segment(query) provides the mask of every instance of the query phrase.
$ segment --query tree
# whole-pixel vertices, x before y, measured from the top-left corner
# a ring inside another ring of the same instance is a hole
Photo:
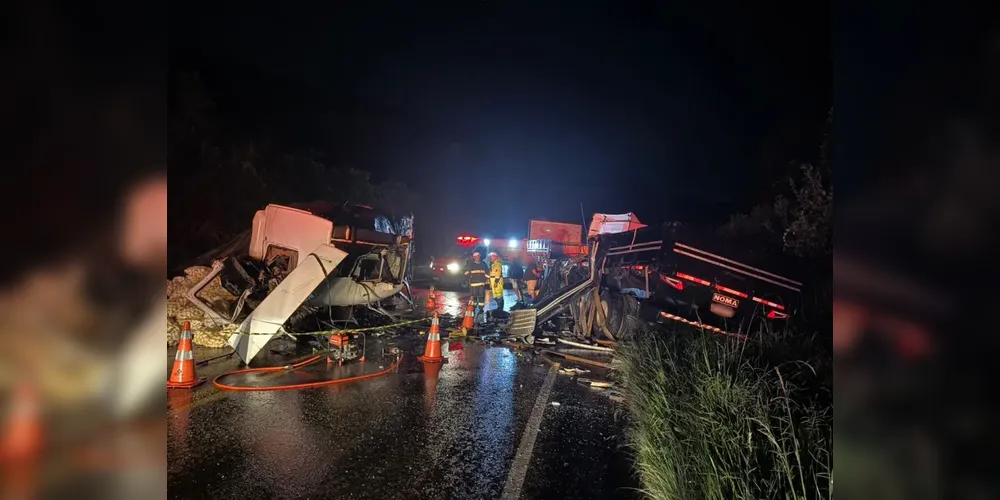
[[[831,110],[827,118],[826,130],[820,146],[819,160],[817,164],[801,163],[798,170],[798,175],[787,179],[786,192],[779,192],[771,203],[758,205],[747,214],[736,214],[719,230],[725,238],[755,238],[760,245],[773,248],[803,258],[817,258],[828,257],[832,251],[832,204],[833,198],[828,145],[833,116]]]
[[[196,73],[180,74],[173,82],[172,107],[170,130],[170,167],[171,199],[169,219],[171,248],[170,263],[172,268],[205,251],[224,243],[249,227],[254,213],[269,203],[290,203],[308,201],[356,202],[398,212],[406,212],[412,207],[415,196],[404,184],[392,182],[375,183],[367,170],[331,163],[323,152],[316,150],[289,152],[265,137],[247,137],[226,124]]]

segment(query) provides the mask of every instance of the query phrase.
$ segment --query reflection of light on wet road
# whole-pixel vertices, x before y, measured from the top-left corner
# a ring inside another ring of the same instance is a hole
[[[190,414],[190,406],[193,400],[193,391],[185,389],[167,389],[168,402],[173,411],[168,411],[168,442],[173,445],[173,451],[170,455],[170,465],[179,469],[183,469],[187,466],[187,462],[190,455],[188,444],[189,438]]]
[[[514,394],[513,385],[517,358],[507,348],[489,348],[482,353],[482,365],[476,391],[475,410],[476,424],[474,434],[480,449],[480,468],[484,471],[493,471],[497,474],[503,474],[507,457],[510,453],[512,448],[514,407],[513,402]]]
[[[443,315],[446,314],[458,317],[463,317],[470,296],[468,291],[448,291],[436,290],[437,296],[437,302],[439,306],[438,312]],[[424,289],[413,289],[413,300],[418,310],[423,310],[426,303],[428,290]],[[513,290],[504,289],[504,310],[507,311],[517,302],[517,295]],[[496,309],[496,300],[487,305],[487,310],[492,310]]]
[[[236,423],[255,476],[270,486],[275,497],[288,498],[298,496],[304,487],[317,486],[327,472],[315,468],[321,464],[314,461],[309,467],[301,467],[301,457],[305,454],[317,453],[314,445],[319,441],[310,428],[302,422],[303,416],[300,399],[303,393],[299,391],[246,393],[240,402],[244,411],[235,413],[240,417]]]
[[[435,391],[435,404],[428,412],[425,447],[428,461],[438,468],[449,472],[439,479],[419,478],[419,487],[452,491],[462,488],[467,481],[466,473],[462,472],[470,446],[474,439],[469,432],[470,423],[476,419],[472,413],[470,380],[476,368],[468,364],[463,342],[449,342],[442,347],[448,361],[442,365],[437,375]],[[425,398],[430,389],[425,383]],[[426,479],[428,484],[420,483]]]

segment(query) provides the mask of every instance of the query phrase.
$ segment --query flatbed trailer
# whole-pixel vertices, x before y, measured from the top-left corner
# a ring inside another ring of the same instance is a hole
[[[587,336],[596,329],[611,337],[630,335],[643,322],[679,322],[715,332],[740,336],[757,331],[761,324],[784,321],[792,315],[800,302],[803,283],[763,268],[756,262],[747,263],[691,243],[678,235],[672,226],[645,226],[632,214],[614,215],[596,214],[587,239],[587,251],[574,256],[550,260],[550,269],[555,275],[547,277],[542,298],[531,308],[512,312],[510,335],[529,336],[540,325],[567,309],[573,311],[574,318],[586,325],[577,332]]]

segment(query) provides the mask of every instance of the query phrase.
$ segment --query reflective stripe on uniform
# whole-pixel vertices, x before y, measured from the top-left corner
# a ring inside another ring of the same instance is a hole
[[[470,283],[470,286],[475,287],[487,285],[486,284],[485,282],[478,282],[476,283]]]

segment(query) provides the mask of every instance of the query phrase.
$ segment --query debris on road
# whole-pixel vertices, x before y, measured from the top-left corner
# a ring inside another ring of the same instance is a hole
[[[577,356],[570,355],[556,350],[545,349],[541,351],[544,354],[560,357],[568,361],[575,362],[597,367],[611,370],[615,368],[610,364],[601,362]]]
[[[552,401],[550,404],[553,406],[560,406],[560,403],[556,401]]]
[[[608,353],[613,353],[616,351],[611,348],[591,345],[578,342],[571,341],[560,338],[559,337],[558,342],[564,344],[585,349]]]
[[[609,381],[599,380],[594,380],[580,377],[576,379],[577,383],[594,388],[609,388],[613,386],[613,383]]]
[[[606,393],[609,399],[615,402],[620,403],[624,403],[625,399],[624,394],[620,392],[611,390]]]

